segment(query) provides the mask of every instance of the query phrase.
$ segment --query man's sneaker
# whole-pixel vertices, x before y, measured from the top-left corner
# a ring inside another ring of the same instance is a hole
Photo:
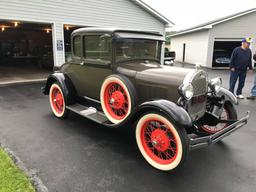
[[[242,99],[244,99],[244,96],[240,94],[241,95],[237,95],[237,98]]]
[[[251,96],[253,95],[246,97],[247,99],[251,100],[255,100],[255,98],[256,96]]]

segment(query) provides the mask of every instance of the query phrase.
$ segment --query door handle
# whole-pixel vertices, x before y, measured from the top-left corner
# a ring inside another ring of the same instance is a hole
[[[79,65],[83,65],[82,66],[86,63],[83,61],[79,63],[81,64]]]

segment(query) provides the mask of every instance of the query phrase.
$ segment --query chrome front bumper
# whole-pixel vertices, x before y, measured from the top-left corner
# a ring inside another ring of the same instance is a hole
[[[193,138],[190,138],[189,143],[189,149],[192,150],[208,146],[217,142],[221,140],[225,137],[229,135],[233,132],[237,130],[246,124],[248,124],[247,123],[249,116],[249,112],[247,112],[247,115],[234,123],[225,128],[218,132],[214,134],[209,136],[205,136]]]

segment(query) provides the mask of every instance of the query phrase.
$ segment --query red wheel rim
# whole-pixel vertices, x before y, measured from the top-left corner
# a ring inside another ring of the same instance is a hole
[[[106,88],[104,91],[104,103],[106,107],[106,109],[109,115],[113,118],[117,120],[121,120],[125,118],[127,116],[129,109],[129,105],[128,94],[123,86],[116,82],[112,82],[106,86]]]
[[[62,93],[59,89],[60,88],[55,87],[52,89],[51,98],[52,105],[55,111],[59,114],[63,113],[64,107],[64,99]]]
[[[172,163],[176,158],[178,153],[178,144],[177,140],[170,127],[162,122],[158,120],[154,119],[149,119],[142,125],[141,134],[141,140],[144,150],[151,159],[160,164],[164,165]]]
[[[223,129],[228,126],[228,123],[220,123],[215,126],[213,126],[203,125],[202,128],[203,130],[210,133],[215,133]],[[226,108],[223,108],[223,111],[221,115],[221,120],[229,120],[229,114]]]

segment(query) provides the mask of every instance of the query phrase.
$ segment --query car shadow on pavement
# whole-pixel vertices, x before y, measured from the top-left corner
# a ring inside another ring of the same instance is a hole
[[[215,166],[214,170],[219,169],[223,169],[214,164],[222,163],[223,159],[229,159],[230,153],[229,155],[230,150],[227,144],[223,141],[220,142],[211,147],[191,152],[191,156],[185,164],[179,169],[174,172],[169,173],[158,171],[151,167],[147,163],[141,155],[137,147],[133,132],[134,128],[126,127],[121,129],[109,128],[98,124],[84,118],[76,114],[71,113],[68,119],[63,120],[59,120],[50,114],[45,117],[49,118],[53,118],[54,121],[60,122],[58,129],[61,129],[61,131],[74,132],[84,139],[89,139],[95,142],[97,147],[104,149],[108,149],[108,151],[112,151],[113,153],[117,153],[125,159],[129,159],[133,162],[137,164],[136,167],[140,168],[140,172],[141,171],[152,174],[158,177],[162,175],[164,180],[167,182],[174,181],[178,181],[185,176],[188,179],[194,179],[194,173],[200,171],[198,170],[207,170],[207,174],[211,174],[211,168],[209,168],[210,165]],[[64,122],[66,126],[60,126]],[[201,172],[202,175],[204,171]]]

